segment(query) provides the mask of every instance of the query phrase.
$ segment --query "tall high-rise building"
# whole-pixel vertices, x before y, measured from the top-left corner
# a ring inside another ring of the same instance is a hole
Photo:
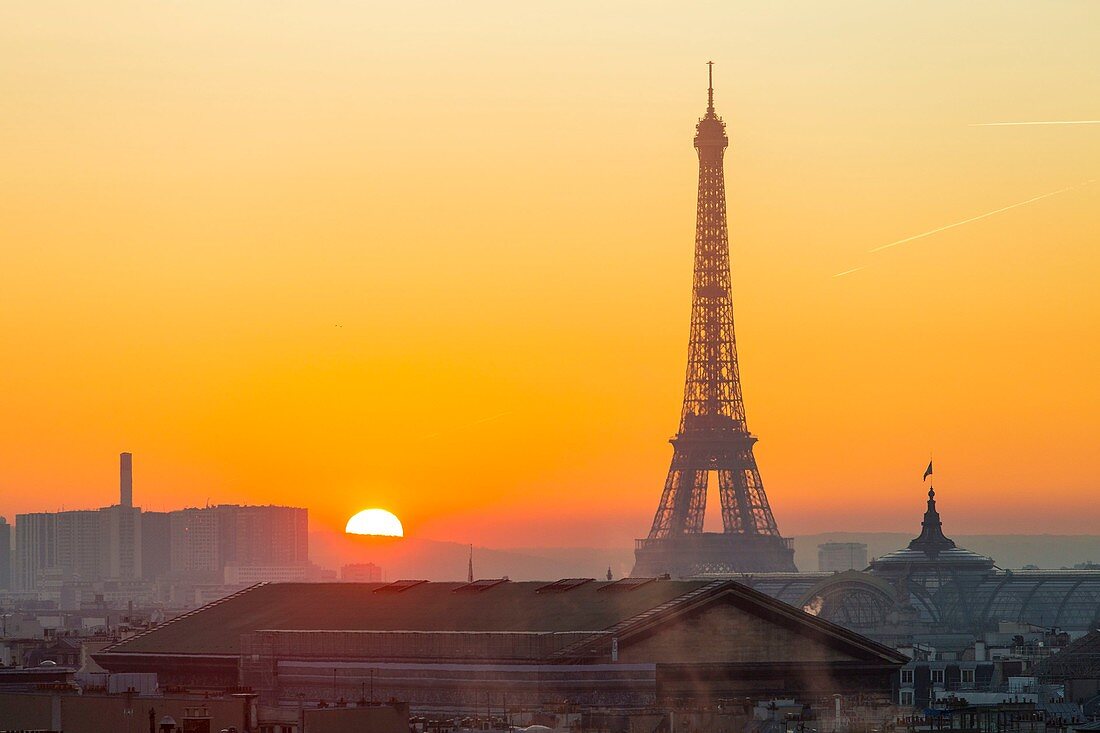
[[[140,508],[124,505],[103,508],[99,510],[101,522],[100,549],[100,577],[113,580],[134,580],[142,578],[142,521]]]
[[[170,565],[173,576],[196,579],[221,577],[226,565],[242,567],[288,567],[308,565],[308,511],[302,507],[219,505],[211,507],[178,510],[169,513],[170,537]]]
[[[141,556],[142,577],[147,580],[154,580],[168,577],[171,570],[171,533],[170,512],[142,512],[140,516],[141,526]]]
[[[42,592],[43,582],[55,591],[60,586],[101,582],[170,579],[204,583],[223,583],[227,566],[232,566],[236,577],[304,578],[309,574],[307,509],[290,507],[222,505],[165,512],[144,512],[133,504],[133,455],[122,452],[119,465],[119,504],[96,509],[18,515],[15,528],[15,588]],[[4,544],[5,523],[0,522],[0,544]],[[0,563],[4,563],[5,555],[0,551]]]
[[[124,507],[132,507],[133,503],[133,485],[132,454],[128,452],[122,452],[120,456],[120,505]]]
[[[9,525],[5,517],[0,516],[0,590],[10,590],[12,586],[12,540],[11,525]]]
[[[699,169],[692,305],[685,390],[678,432],[671,441],[675,451],[648,538],[636,540],[634,576],[669,574],[682,577],[706,572],[795,571],[792,543],[781,536],[767,498],[753,451],[757,438],[748,430],[742,394],[734,329],[723,163],[728,141],[723,120],[715,113],[712,76],[706,112],[697,124],[694,145],[698,155]],[[703,532],[708,486],[714,479],[718,483],[723,532]]]
[[[134,580],[142,578],[142,551],[143,547],[141,509],[133,506],[133,487],[132,454],[123,451],[120,455],[119,474],[119,504],[100,509],[101,521],[101,577],[113,580]]]
[[[15,564],[14,589],[24,591],[36,590],[40,574],[55,567],[56,563],[56,545],[57,513],[28,513],[16,515],[15,534]]]
[[[102,577],[103,533],[103,520],[99,510],[75,510],[56,513],[56,529],[55,533],[56,551],[54,567],[61,572],[61,578],[94,582]]]
[[[96,510],[72,510],[50,514],[20,515],[17,519],[17,539],[20,535],[19,522],[26,524],[26,538],[17,541],[17,553],[26,590],[34,588],[40,573],[49,569],[53,576],[66,580],[94,582],[102,580],[125,580],[141,578],[141,532],[140,509],[115,505]]]
[[[243,566],[292,566],[308,564],[308,511],[303,508],[276,506],[223,506],[218,509],[233,517],[235,547],[232,554],[227,553],[225,560]]]
[[[30,591],[39,589],[43,578],[48,575],[51,583],[94,582],[105,580],[134,580],[142,577],[142,554],[141,509],[132,506],[132,466],[130,454],[122,454],[120,465],[120,504],[99,509],[23,514],[16,517],[15,585],[19,590]]]
[[[190,508],[169,512],[170,550],[170,565],[173,576],[210,581],[214,582],[220,577],[222,567],[220,547],[221,549],[218,515],[210,508]]]

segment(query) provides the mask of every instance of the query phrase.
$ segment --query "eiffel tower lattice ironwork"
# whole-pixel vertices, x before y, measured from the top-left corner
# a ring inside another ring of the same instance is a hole
[[[705,116],[697,124],[694,143],[699,159],[699,172],[692,308],[685,393],[678,433],[671,440],[675,452],[648,538],[636,542],[635,576],[668,573],[681,576],[710,572],[795,571],[791,543],[780,536],[752,450],[757,439],[747,428],[739,374],[733,318],[723,160],[728,141],[724,123],[714,110],[713,64],[708,61],[708,104]],[[703,532],[709,477],[717,475],[723,532]]]

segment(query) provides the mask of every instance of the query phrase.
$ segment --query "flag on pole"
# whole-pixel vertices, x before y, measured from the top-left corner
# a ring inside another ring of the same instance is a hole
[[[933,467],[931,459],[922,477],[922,481],[927,480],[929,476],[933,474]]]

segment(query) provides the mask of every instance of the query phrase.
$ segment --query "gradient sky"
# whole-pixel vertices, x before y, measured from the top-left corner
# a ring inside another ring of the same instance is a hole
[[[836,2],[592,3],[144,0],[128,2],[9,2],[0,7],[0,496],[0,513],[105,505],[115,499],[117,452],[135,452],[136,503],[155,510],[217,501],[308,505],[314,527],[339,527],[359,508],[382,505],[400,515],[410,535],[494,545],[617,545],[646,534],[671,455],[686,361],[696,179],[693,126],[705,107],[705,60],[716,61],[716,103],[732,141],[726,159],[736,322],[747,411],[765,484],[782,532],[915,529],[923,504],[920,475],[932,449],[944,518],[952,532],[1094,533],[1100,433],[1100,182],[872,254],[870,249],[1100,176],[1100,125],[973,127],[989,121],[1100,120],[1100,4],[1093,2]]]

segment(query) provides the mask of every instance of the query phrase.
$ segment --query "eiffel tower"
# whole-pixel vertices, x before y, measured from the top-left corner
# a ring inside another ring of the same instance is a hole
[[[636,540],[634,577],[668,574],[677,577],[714,573],[795,571],[791,541],[780,536],[752,450],[757,439],[747,428],[740,381],[733,320],[723,162],[728,141],[723,121],[714,110],[713,63],[708,61],[708,104],[705,116],[697,124],[694,143],[699,159],[699,174],[691,323],[684,400],[678,432],[671,440],[675,452],[648,538]],[[718,479],[723,532],[703,532],[708,485],[712,472]]]

